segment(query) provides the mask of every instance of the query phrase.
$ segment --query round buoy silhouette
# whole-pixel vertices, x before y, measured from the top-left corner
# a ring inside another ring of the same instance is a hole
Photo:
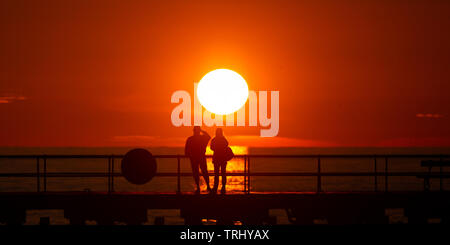
[[[121,168],[122,174],[126,180],[133,184],[140,185],[144,184],[148,182],[155,176],[157,168],[156,161],[150,152],[144,149],[134,149],[127,152],[122,160]]]

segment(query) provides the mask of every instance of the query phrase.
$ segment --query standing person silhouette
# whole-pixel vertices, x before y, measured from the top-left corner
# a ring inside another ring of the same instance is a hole
[[[202,174],[207,186],[207,190],[211,193],[211,189],[209,185],[209,177],[207,168],[207,164],[205,154],[206,148],[210,139],[211,139],[210,135],[205,131],[201,130],[200,126],[194,126],[193,132],[193,136],[191,136],[187,139],[185,147],[185,155],[189,157],[191,162],[192,172],[193,170],[193,176],[197,187],[195,191],[196,194],[200,194],[199,177],[199,167],[201,168]]]
[[[228,142],[224,136],[221,128],[216,128],[216,136],[212,139],[210,147],[212,151],[214,151],[213,157],[214,171],[215,172],[214,185],[212,193],[216,193],[218,188],[219,180],[219,174],[221,169],[222,180],[222,184],[221,193],[225,195],[226,187],[226,168],[227,162],[226,157],[226,153],[228,146]]]

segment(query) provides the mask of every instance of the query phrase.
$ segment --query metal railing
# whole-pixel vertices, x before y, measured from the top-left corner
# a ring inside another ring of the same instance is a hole
[[[420,160],[437,159],[442,160],[450,158],[450,155],[442,155],[428,154],[412,155],[399,154],[395,155],[236,155],[234,159],[239,158],[244,160],[244,172],[228,172],[226,176],[244,176],[243,188],[245,193],[250,194],[251,190],[251,177],[272,177],[276,176],[317,177],[317,193],[322,192],[322,177],[328,176],[343,177],[374,177],[374,191],[379,191],[378,177],[384,177],[384,191],[389,191],[389,177],[418,177],[427,175],[427,172],[413,172],[409,171],[401,172],[397,171],[393,172],[389,172],[389,160],[403,158]],[[36,172],[32,173],[0,173],[0,177],[25,177],[36,178],[36,188],[37,192],[47,192],[47,178],[62,177],[66,178],[73,177],[101,177],[108,178],[108,192],[114,192],[114,179],[123,175],[114,170],[115,160],[122,159],[125,155],[0,155],[0,159],[36,159]],[[316,159],[316,172],[251,172],[251,159],[264,158],[273,159],[277,158],[286,159]],[[107,160],[107,172],[47,172],[47,159],[103,159]],[[366,159],[373,160],[373,172],[323,172],[321,168],[321,159]],[[188,158],[183,155],[152,155],[156,159],[173,159],[177,161],[177,172],[157,172],[155,176],[166,177],[177,177],[177,193],[181,193],[181,177],[192,176],[192,173],[185,172],[181,172],[181,159]],[[442,166],[439,173],[440,187],[442,191],[442,178],[450,178],[450,172],[443,172]],[[384,171],[380,172],[377,168],[380,158],[384,164]],[[40,168],[42,162],[44,168]],[[41,178],[43,186],[41,189]],[[213,157],[208,155],[207,158]]]

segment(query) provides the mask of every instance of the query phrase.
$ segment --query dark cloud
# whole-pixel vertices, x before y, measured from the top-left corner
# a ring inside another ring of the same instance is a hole
[[[25,100],[28,99],[24,96],[14,96],[8,95],[10,96],[0,96],[0,104],[6,104],[11,103],[17,101]]]

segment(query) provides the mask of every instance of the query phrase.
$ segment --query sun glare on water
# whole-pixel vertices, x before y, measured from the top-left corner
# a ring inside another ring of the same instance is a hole
[[[227,176],[227,184],[226,188],[227,192],[239,192],[243,191],[244,187],[244,176]],[[244,172],[244,159],[236,157],[229,161],[228,160],[227,169],[227,173],[240,173]],[[233,151],[235,155],[243,155],[248,154],[248,147],[244,146],[230,146]],[[214,166],[210,157],[207,161],[207,166],[210,173],[210,185],[212,188],[214,181],[214,176],[213,172],[214,170]],[[206,151],[206,155],[212,155],[213,152],[208,145]],[[204,191],[206,188],[206,184],[201,177],[201,187]],[[219,180],[219,191],[222,186]]]
[[[225,115],[233,113],[241,108],[246,103],[248,96],[248,85],[242,76],[232,70],[226,69],[217,69],[206,74],[199,82],[197,90],[197,94],[199,101],[205,109],[215,114],[221,115]]]

